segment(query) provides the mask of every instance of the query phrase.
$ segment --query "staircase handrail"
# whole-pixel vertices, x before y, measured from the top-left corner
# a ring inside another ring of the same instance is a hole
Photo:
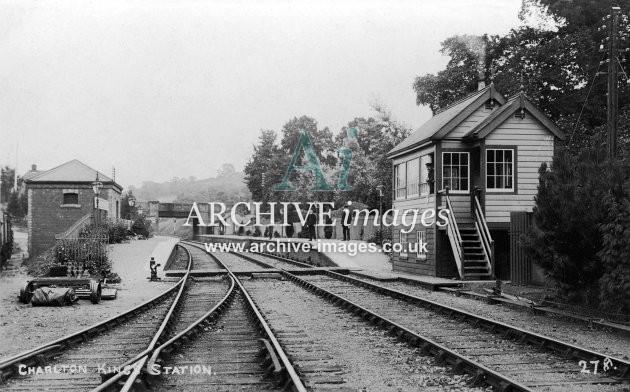
[[[441,190],[437,193],[443,194],[445,199],[447,209],[448,209],[450,217],[447,226],[447,232],[454,252],[454,256],[459,273],[460,278],[464,279],[463,260],[463,243],[449,195],[449,187],[447,187],[443,190]]]
[[[480,235],[482,245],[484,252],[487,256],[491,267],[492,275],[494,275],[494,249],[495,245],[490,232],[477,195],[474,195],[474,218],[478,227],[478,231]]]
[[[55,235],[55,239],[61,239],[78,238],[78,235],[81,229],[89,223],[88,221],[91,221],[92,215],[90,212],[77,220],[73,225],[62,233]]]

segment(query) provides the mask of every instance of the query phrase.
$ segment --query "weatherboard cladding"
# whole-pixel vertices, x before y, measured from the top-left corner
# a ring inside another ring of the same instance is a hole
[[[564,133],[521,92],[506,100],[490,86],[455,103],[436,115],[388,153],[394,166],[430,152],[435,152],[435,189],[442,189],[442,153],[450,151],[468,151],[470,155],[470,189],[479,186],[483,190],[482,203],[488,223],[493,227],[504,227],[510,220],[510,213],[528,211],[533,207],[538,183],[538,170],[542,162],[552,162],[555,139],[564,139]],[[446,277],[458,275],[450,246],[445,232],[428,227],[427,232],[429,251],[427,260],[420,260],[413,256],[401,257],[398,253],[393,253],[393,268],[398,271]],[[486,149],[513,149],[516,159],[514,163],[514,176],[515,188],[511,191],[486,191]],[[471,224],[470,205],[470,195],[468,191],[460,193],[453,190],[449,196],[459,224]],[[394,208],[401,210],[435,208],[435,195],[422,197],[394,200]],[[399,240],[400,226],[393,229],[394,242]],[[494,101],[492,108],[484,105],[491,97]],[[523,108],[524,117],[514,115]],[[408,242],[414,241],[415,229],[413,235],[407,237]]]
[[[448,123],[469,106],[478,98],[482,95],[487,92],[490,87],[485,87],[487,88],[478,91],[468,96],[437,113],[408,137],[389,151],[388,155],[392,155],[424,141],[427,141],[436,134]]]

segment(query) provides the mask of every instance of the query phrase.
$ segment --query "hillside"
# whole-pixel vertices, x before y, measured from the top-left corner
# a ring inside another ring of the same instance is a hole
[[[183,178],[176,177],[167,182],[159,183],[151,181],[145,181],[140,188],[130,187],[137,199],[142,201],[157,200],[161,202],[205,202],[212,201],[228,203],[234,202],[240,200],[249,200],[250,194],[244,182],[244,174],[241,172],[227,171],[229,172],[220,172],[217,177],[197,180],[195,177]]]

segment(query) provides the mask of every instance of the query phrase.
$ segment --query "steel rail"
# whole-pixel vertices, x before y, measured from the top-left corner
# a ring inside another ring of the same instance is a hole
[[[375,313],[341,296],[335,294],[302,279],[284,270],[280,270],[282,274],[289,279],[337,305],[348,309],[371,323],[388,330],[389,333],[394,334],[400,339],[415,347],[420,347],[423,353],[434,356],[440,362],[452,366],[455,372],[462,372],[473,376],[472,385],[486,384],[497,388],[501,391],[532,392],[530,388],[512,379],[498,373],[477,362],[460,355],[446,347],[428,338],[418,334],[399,324]],[[272,265],[267,265],[269,269]]]
[[[323,271],[319,272],[333,278],[351,283],[397,299],[416,304],[461,321],[472,320],[476,326],[481,327],[496,333],[502,333],[505,338],[514,337],[519,338],[520,342],[529,344],[561,355],[568,359],[598,360],[602,361],[607,358],[612,359],[617,368],[615,374],[619,381],[626,380],[630,374],[630,362],[625,360],[600,353],[567,343],[562,341],[464,311],[453,307],[364,281],[331,271]],[[385,324],[389,330],[414,345],[418,345],[418,339],[423,341],[422,347],[423,351],[431,353],[439,359],[448,358],[453,362],[455,370],[466,370],[466,366],[462,369],[462,362],[478,368],[467,373],[474,375],[478,381],[481,375],[488,384],[503,390],[525,391],[530,390],[527,386],[518,383],[503,375],[499,372],[494,371],[477,362],[467,359],[439,344],[419,335],[344,298],[302,279],[280,268],[282,274],[293,281],[330,300],[337,304],[341,303],[352,308],[362,316],[379,325]],[[243,258],[250,259],[246,256],[239,254]],[[284,258],[274,255],[275,258]],[[273,268],[268,264],[268,268]]]
[[[173,316],[182,303],[180,300],[186,287],[188,277],[193,264],[191,253],[185,247],[181,247],[188,253],[188,266],[185,275],[180,279],[179,290],[168,312],[164,318],[158,330],[153,337],[146,349],[139,353],[131,359],[119,366],[120,369],[125,369],[135,364],[133,374],[137,374],[137,369],[143,365],[138,366],[136,362],[140,361],[151,353],[165,333],[170,333],[173,325]],[[112,389],[116,384],[129,375],[123,371],[118,373],[91,391],[96,392],[106,391]]]
[[[213,255],[212,256],[219,264],[223,266],[238,286],[239,289],[245,298],[250,308],[255,315],[267,338],[275,351],[275,354],[278,358],[287,374],[288,378],[287,383],[292,384],[292,390],[298,392],[307,392],[307,390],[294,368],[288,357],[269,326],[251,297],[236,275],[224,264]],[[196,247],[201,247],[197,242],[186,241],[186,243]],[[266,263],[260,262],[262,266]],[[269,355],[274,355],[272,351]]]
[[[228,275],[230,279],[230,286],[225,296],[211,309],[192,323],[185,329],[155,349],[152,353],[147,364],[147,372],[149,384],[151,384],[152,376],[157,376],[152,370],[160,366],[161,358],[162,353],[168,354],[185,343],[202,333],[202,330],[207,327],[219,317],[229,305],[235,294],[235,282],[232,276]]]
[[[324,271],[325,274],[336,279],[343,280],[395,298],[402,299],[408,302],[420,305],[433,311],[438,311],[458,320],[472,320],[474,324],[496,333],[501,333],[507,337],[518,337],[521,342],[561,354],[568,359],[598,360],[602,361],[607,358],[614,361],[617,367],[616,376],[622,379],[630,377],[630,361],[608,355],[581,347],[550,337],[471,313],[463,310],[409,294],[344,275],[331,271]]]
[[[80,343],[85,342],[91,338],[111,329],[123,323],[132,317],[139,314],[158,303],[173,292],[179,287],[183,287],[184,276],[177,283],[162,293],[123,313],[109,318],[105,320],[37,347],[26,351],[6,359],[0,362],[0,385],[9,378],[17,373],[19,365],[33,366],[42,365],[51,357]]]
[[[259,252],[258,254],[264,255],[266,257],[274,258],[280,261],[288,263],[307,269],[313,269],[314,267],[313,265],[302,262],[273,254],[265,252]],[[236,254],[247,259],[252,261],[257,260],[243,254],[238,253],[232,250],[231,253]]]

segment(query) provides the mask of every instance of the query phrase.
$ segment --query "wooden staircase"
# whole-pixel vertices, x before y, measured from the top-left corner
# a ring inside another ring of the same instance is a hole
[[[464,274],[463,279],[479,280],[492,278],[492,269],[483,247],[482,241],[476,227],[472,224],[467,225],[461,225],[459,228],[462,240],[463,260],[463,270]]]
[[[444,190],[439,192],[443,197],[444,206],[440,207],[450,210],[449,221],[446,230],[460,278],[464,280],[477,280],[492,279],[494,275],[493,271],[494,263],[494,242],[490,234],[476,191],[471,196],[471,211],[469,216],[456,216],[449,195],[448,187]]]

